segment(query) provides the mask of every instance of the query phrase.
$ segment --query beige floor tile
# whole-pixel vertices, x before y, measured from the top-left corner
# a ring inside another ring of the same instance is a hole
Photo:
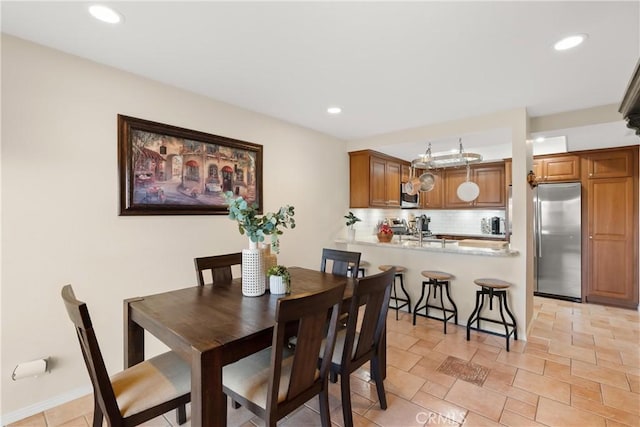
[[[582,378],[571,374],[571,367],[549,361],[546,361],[544,375],[570,384],[579,386],[588,390],[600,392],[600,384],[597,382]]]
[[[350,378],[350,388],[352,393],[356,393],[365,398],[373,402],[377,402],[378,400],[376,388],[375,383],[363,380],[352,375]],[[386,385],[386,379],[385,381],[385,387]]]
[[[390,366],[394,366],[401,370],[408,371],[423,357],[407,350],[401,350],[391,346],[387,347],[387,364]]]
[[[546,360],[551,361],[568,366],[570,366],[571,358],[549,353],[546,349],[545,351],[539,350],[535,348],[531,348],[531,350],[528,346],[525,350],[525,354],[537,357]]]
[[[387,391],[395,394],[403,398],[410,400],[426,382],[425,378],[398,369],[392,366],[388,366],[387,371],[387,376],[384,382],[385,388]]]
[[[608,349],[617,349],[621,351],[626,351],[630,353],[638,355],[639,349],[636,341],[635,343],[630,341],[615,339],[607,337],[598,336],[594,336],[594,340],[597,347]]]
[[[440,384],[429,381],[427,381],[420,390],[421,391],[432,395],[438,398],[443,399],[448,392],[450,387],[446,387]]]
[[[573,426],[578,427],[587,426],[602,427],[606,426],[604,418],[594,414],[588,413],[573,407],[566,405],[554,400],[541,397],[538,406],[535,421],[551,426]]]
[[[500,427],[499,423],[491,420],[478,414],[471,412],[469,412],[462,427]]]
[[[579,397],[584,399],[591,400],[602,403],[602,395],[600,390],[599,383],[597,389],[589,388],[578,385],[572,384],[571,387],[571,393],[572,399],[575,397]]]
[[[353,423],[354,427],[374,427],[378,425],[359,414],[354,412],[352,415]],[[340,407],[330,413],[330,417],[332,425],[344,426],[344,420],[342,411],[341,407]]]
[[[640,416],[640,395],[637,393],[625,390],[605,384],[602,384],[602,401],[604,405],[620,409]]]
[[[631,426],[636,426],[640,425],[640,417],[634,414],[596,402],[578,397],[573,397],[571,406],[576,409],[580,409],[585,413],[600,416],[606,418]]]
[[[320,414],[306,406],[305,406],[286,417],[286,419],[281,421],[278,425],[290,427],[304,426],[313,427],[321,427],[321,423]]]
[[[542,374],[544,370],[545,360],[525,353],[515,353],[502,351],[498,357],[497,361],[517,368],[527,370],[534,373]]]
[[[467,413],[467,409],[461,407],[427,393],[421,391],[416,394],[412,400],[412,402],[422,407],[445,417],[458,423],[462,423],[464,420]]]
[[[58,425],[57,427],[89,427],[89,425],[85,417],[83,416],[79,416],[81,417],[78,417]],[[161,424],[161,421],[156,424],[158,427],[163,426],[171,426],[167,423]],[[167,421],[165,420],[163,419],[163,421]]]
[[[597,362],[604,360],[614,363],[623,364],[621,352],[615,349],[608,349],[596,348],[596,356]]]
[[[572,334],[572,345],[574,346],[586,348],[591,349],[596,346],[592,334],[584,333],[580,333],[575,331]]]
[[[39,413],[32,416],[23,419],[17,422],[8,425],[7,427],[48,427],[43,413]]]
[[[531,392],[523,390],[503,382],[490,375],[483,385],[483,388],[494,391],[503,395],[515,399],[519,400],[528,404],[535,405],[537,404],[539,396]]]
[[[479,387],[471,384],[464,381],[458,380],[452,387],[449,392],[445,397],[445,400],[479,414],[494,421],[498,421],[506,401],[506,396],[491,391],[484,387]]]
[[[612,362],[603,359],[598,361],[598,366],[620,372],[624,374],[632,374],[640,377],[640,368],[623,364],[622,365],[617,363]],[[624,352],[620,352],[623,356],[624,361]]]
[[[549,351],[550,354],[554,354],[562,356],[576,360],[580,360],[591,363],[596,363],[595,350],[572,345],[568,343],[557,343],[555,342],[550,344]]]
[[[629,390],[629,386],[626,375],[623,373],[612,369],[583,362],[578,360],[574,360],[571,367],[571,374],[580,377],[594,381],[615,386],[624,389]]]
[[[536,409],[536,405],[531,405],[515,399],[508,397],[505,405],[505,409],[518,414],[523,417],[532,420],[535,418]]]
[[[618,422],[610,419],[606,419],[606,426],[609,427],[629,427],[629,426]]]
[[[59,426],[80,416],[92,413],[93,411],[93,395],[86,395],[86,396],[76,399],[51,409],[43,412],[49,427],[54,427]]]
[[[514,379],[513,386],[535,394],[559,401],[566,404],[570,404],[571,390],[569,384],[543,375],[539,375],[523,370],[518,370]]]
[[[428,411],[420,406],[393,394],[387,394],[388,406],[387,410],[381,410],[376,404],[364,414],[364,417],[370,421],[382,427],[418,426],[422,426],[429,416]]]
[[[427,341],[423,339],[419,339],[414,345],[410,347],[407,351],[418,355],[423,356],[432,352],[434,347],[440,342],[440,340],[433,342]]]
[[[637,352],[631,352],[623,350],[622,352],[621,350],[622,361],[623,359],[623,365],[638,368],[640,368],[640,354],[639,356]],[[640,340],[636,341],[640,343]]]
[[[512,427],[546,427],[545,425],[536,422],[515,412],[510,411],[505,409],[502,414],[500,421],[500,425]]]
[[[408,350],[409,348],[417,343],[419,339],[413,336],[397,332],[389,331],[387,335],[387,345],[395,347],[402,350]]]
[[[434,349],[436,351],[440,353],[448,355],[457,357],[457,358],[469,361],[474,355],[478,349],[477,344],[468,342],[462,342],[455,340],[450,339],[441,341]]]

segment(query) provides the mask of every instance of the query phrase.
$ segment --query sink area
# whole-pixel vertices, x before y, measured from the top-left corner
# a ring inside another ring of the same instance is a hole
[[[442,245],[448,246],[456,244],[457,246],[458,240],[439,239],[432,237],[423,237],[422,242],[423,246],[428,247],[442,247]],[[417,236],[409,235],[397,235],[398,242],[400,242],[405,246],[412,246],[417,247],[419,243],[419,239]]]

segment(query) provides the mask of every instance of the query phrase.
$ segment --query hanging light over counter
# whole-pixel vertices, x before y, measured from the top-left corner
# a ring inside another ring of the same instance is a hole
[[[460,137],[459,142],[459,149],[457,153],[437,155],[433,155],[431,152],[431,143],[429,143],[426,153],[417,158],[412,161],[413,168],[426,169],[441,168],[463,166],[473,163],[480,162],[482,158],[481,154],[465,152],[462,145]]]

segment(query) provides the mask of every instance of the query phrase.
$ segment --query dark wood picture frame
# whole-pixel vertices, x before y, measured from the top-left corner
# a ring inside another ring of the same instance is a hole
[[[118,115],[118,156],[120,188],[120,215],[227,215],[228,208],[224,200],[224,192],[231,191],[237,196],[242,196],[249,204],[257,203],[261,214],[263,209],[262,184],[263,146],[257,144],[122,115]]]

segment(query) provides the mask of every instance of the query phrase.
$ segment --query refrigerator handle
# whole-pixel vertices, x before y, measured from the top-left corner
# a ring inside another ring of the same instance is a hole
[[[538,258],[542,258],[542,230],[541,232],[542,219],[541,217],[542,213],[541,204],[538,196],[536,199],[535,213],[536,215],[536,224],[537,244]]]

